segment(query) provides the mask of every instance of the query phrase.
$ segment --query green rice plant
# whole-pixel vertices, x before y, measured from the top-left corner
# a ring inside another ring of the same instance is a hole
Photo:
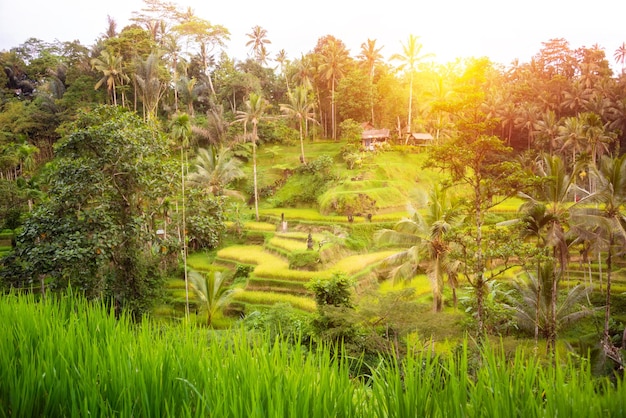
[[[350,275],[355,274],[362,270],[367,268],[372,265],[380,262],[385,258],[393,254],[393,251],[380,251],[364,254],[359,254],[343,258],[332,267],[332,270],[337,271],[342,271]]]
[[[284,250],[288,252],[303,251],[307,249],[306,241],[297,240],[288,238],[284,238],[279,236],[276,236],[270,239],[269,243],[272,247],[276,247]]]
[[[253,290],[260,291],[258,290],[278,292],[286,292],[300,294],[306,294],[310,292],[305,288],[306,282],[291,281],[287,280],[281,280],[254,277],[250,278],[246,287],[246,290]]]
[[[280,303],[288,303],[295,308],[312,313],[316,308],[315,301],[311,298],[282,293],[275,293],[259,291],[237,291],[233,293],[233,299],[236,301],[254,304],[265,305],[274,305]]]
[[[287,263],[279,257],[270,254],[264,251],[264,247],[257,245],[239,245],[237,246],[233,246],[227,247],[218,251],[217,256],[222,259],[230,260],[238,263],[247,264],[255,264],[257,265],[265,263],[269,263],[277,265],[286,265]]]
[[[277,228],[275,224],[265,222],[247,221],[249,222],[244,222],[244,229],[248,230],[257,231],[268,232],[272,232],[276,231]]]
[[[0,416],[123,416],[193,417],[208,416],[231,417],[450,417],[454,416],[525,417],[620,417],[626,414],[626,387],[621,376],[594,379],[588,359],[558,354],[553,360],[547,361],[519,348],[509,354],[485,344],[480,350],[467,343],[444,349],[447,355],[433,354],[428,342],[418,345],[403,358],[381,357],[368,362],[348,357],[342,349],[321,345],[311,347],[270,338],[266,335],[237,328],[227,331],[216,331],[193,327],[190,323],[166,324],[145,319],[141,324],[134,324],[125,313],[118,318],[105,307],[71,295],[63,295],[37,302],[34,296],[11,293],[0,296],[0,353]],[[354,362],[370,370],[369,376],[353,378]],[[246,297],[263,301],[267,294],[250,294]]]
[[[202,271],[212,271],[216,268],[212,265],[215,258],[215,254],[208,254],[205,252],[196,252],[188,255],[187,260],[187,265],[191,268],[195,270]]]

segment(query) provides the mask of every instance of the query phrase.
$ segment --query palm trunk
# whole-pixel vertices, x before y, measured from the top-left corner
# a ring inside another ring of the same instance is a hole
[[[256,149],[257,143],[256,145],[257,139],[257,127],[256,123],[253,123],[253,174],[254,192],[255,214],[255,218],[258,223],[259,219],[259,215],[258,204],[259,197],[258,193],[257,170]]]
[[[332,131],[332,136],[333,140],[336,140],[336,130],[335,109],[335,79],[333,76],[331,95],[331,109]]]
[[[185,161],[184,154],[184,144],[181,148],[181,174],[182,208],[182,229],[181,233],[182,237],[182,254],[184,269],[185,291],[185,298],[186,302],[185,309],[186,319],[189,319],[189,287],[187,267],[187,250],[186,227],[185,195],[185,184],[184,161]]]
[[[303,138],[303,124],[302,117],[299,122],[300,143],[301,149],[301,162],[302,164],[306,164],[304,151]]]
[[[611,343],[609,332],[610,331],[609,326],[611,306],[611,296],[612,262],[612,249],[614,238],[613,240],[613,235],[611,232],[609,240],[609,245],[607,259],[607,275],[606,288],[605,307],[605,311],[604,328],[603,337],[605,344]]]

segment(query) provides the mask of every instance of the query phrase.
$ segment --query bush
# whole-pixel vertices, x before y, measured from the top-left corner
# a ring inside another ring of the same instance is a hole
[[[318,270],[320,265],[320,255],[318,251],[306,250],[304,251],[298,251],[293,253],[289,255],[289,268],[292,269],[312,271]]]
[[[349,143],[355,143],[360,144],[362,136],[363,130],[362,126],[357,122],[352,119],[346,119],[340,123],[339,127],[340,135],[340,140],[345,141]]]

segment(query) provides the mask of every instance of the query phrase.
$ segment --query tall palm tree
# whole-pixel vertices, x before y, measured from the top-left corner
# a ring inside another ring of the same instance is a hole
[[[413,86],[415,72],[419,63],[433,55],[431,54],[421,54],[423,46],[418,40],[419,38],[411,33],[406,44],[402,44],[403,54],[393,54],[390,60],[397,60],[401,62],[397,69],[401,71],[406,70],[409,74],[409,99],[407,125],[407,132],[411,132],[412,128]]]
[[[122,57],[110,52],[106,50],[103,50],[98,58],[93,58],[91,61],[91,67],[102,73],[102,78],[98,81],[94,87],[95,90],[99,89],[103,84],[106,84],[108,92],[114,105],[117,106],[116,91],[116,82],[119,80],[128,79],[128,77],[123,74],[122,63]]]
[[[232,291],[227,289],[225,281],[226,277],[221,272],[213,271],[209,273],[203,274],[196,271],[191,271],[190,274],[192,285],[203,309],[207,311],[207,326],[211,326],[214,317],[230,300],[232,296]]]
[[[524,129],[527,131],[527,135],[528,140],[527,145],[530,150],[534,137],[534,126],[538,119],[539,110],[536,104],[528,102],[528,103],[523,104],[519,111],[515,120],[515,123],[518,128]]]
[[[186,226],[185,195],[185,170],[187,149],[189,146],[189,140],[192,131],[191,126],[191,121],[189,117],[185,112],[174,116],[170,123],[171,137],[176,143],[180,143],[181,155],[180,153],[181,165],[181,183],[182,205],[182,226],[180,229],[180,238],[182,245],[182,254],[184,269],[185,288],[186,300],[186,318],[189,318],[189,287],[187,267],[187,251]]]
[[[263,60],[263,53],[265,49],[265,60],[267,55],[266,45],[271,44],[271,41],[267,37],[267,30],[257,25],[257,26],[252,27],[252,32],[245,35],[250,39],[246,44],[246,46],[249,46],[255,57],[260,64]]]
[[[241,178],[245,177],[242,167],[241,159],[233,158],[231,151],[227,148],[220,148],[218,151],[213,145],[208,148],[199,148],[195,165],[196,171],[188,175],[189,183],[205,189],[214,195],[224,195],[243,198],[240,192],[226,188],[230,183]]]
[[[335,94],[336,86],[339,79],[342,78],[349,58],[349,52],[341,42],[337,42],[333,39],[328,39],[328,43],[324,47],[322,51],[322,62],[319,68],[322,77],[330,83],[331,87],[331,113],[332,137],[335,141],[337,139],[336,132],[336,121]]]
[[[553,110],[548,110],[541,115],[539,119],[535,122],[534,127],[535,132],[538,136],[538,139],[543,143],[547,143],[549,155],[552,156],[557,144],[557,139],[559,135],[559,126],[556,114]]]
[[[427,215],[423,218],[415,208],[410,207],[411,217],[403,219],[396,224],[393,229],[381,229],[375,235],[375,241],[382,245],[394,245],[406,248],[385,259],[382,265],[395,266],[390,273],[392,279],[412,279],[417,273],[422,263],[427,264],[427,275],[431,284],[433,296],[433,311],[440,312],[443,308],[443,278],[446,273],[453,284],[455,282],[457,265],[448,259],[450,248],[445,236],[454,224],[458,223],[460,218],[456,202],[448,200],[445,190],[441,187],[435,187],[431,190]]]
[[[280,105],[280,110],[289,117],[296,119],[298,123],[300,137],[301,153],[300,159],[302,164],[306,164],[304,149],[304,141],[303,130],[304,126],[307,121],[315,122],[314,113],[314,103],[309,100],[309,93],[307,89],[301,86],[297,86],[293,92],[288,93],[289,103]]]
[[[370,91],[371,122],[373,124],[375,124],[374,117],[374,101],[373,88],[374,84],[373,82],[376,66],[382,62],[383,58],[381,51],[383,47],[377,48],[375,38],[374,40],[368,39],[366,43],[361,43],[361,52],[358,57],[362,62],[363,66],[366,68],[369,75]]]
[[[250,93],[249,98],[245,103],[246,110],[242,111],[237,111],[236,120],[243,123],[245,128],[248,123],[252,124],[251,142],[252,140],[253,169],[254,195],[255,209],[255,217],[258,222],[259,218],[258,203],[259,198],[258,191],[257,170],[256,151],[258,138],[257,127],[259,122],[266,118],[265,114],[268,104],[266,100],[262,96],[255,93]]]
[[[289,80],[286,74],[286,68],[290,61],[289,60],[286,52],[284,49],[280,49],[276,55],[275,60],[279,65],[280,67],[280,71],[285,80],[288,93],[290,91]]]
[[[561,124],[558,129],[559,134],[558,139],[561,145],[560,151],[562,152],[571,149],[571,165],[574,166],[576,162],[576,156],[580,151],[584,149],[583,144],[584,139],[585,139],[583,131],[583,125],[579,117],[568,117],[563,120],[562,126]]]
[[[152,53],[144,60],[137,60],[137,71],[135,75],[136,80],[142,95],[143,109],[144,119],[149,120],[155,120],[157,116],[157,112],[160,100],[165,92],[166,86],[165,82],[161,79],[160,72],[160,57],[157,53]]]
[[[541,246],[545,246],[549,249],[551,257],[554,261],[554,273],[551,275],[552,279],[550,293],[552,298],[550,303],[551,311],[551,324],[556,324],[558,287],[559,279],[566,268],[569,257],[569,249],[565,231],[569,224],[570,210],[577,203],[572,203],[569,196],[572,189],[575,185],[575,176],[570,174],[559,156],[553,156],[543,155],[537,167],[537,174],[543,181],[535,188],[531,194],[519,193],[526,201],[520,209],[525,216],[538,212],[540,216],[533,215],[537,221],[535,226],[528,222],[529,231],[536,230],[535,234],[539,236],[543,235]],[[549,334],[547,350],[555,350],[557,328],[552,327]],[[578,172],[578,166],[574,166],[573,173]]]
[[[623,42],[617,49],[614,54],[614,56],[616,63],[621,64],[622,68],[622,72],[623,74],[626,62],[626,42]]]
[[[603,347],[609,356],[619,354],[614,348],[609,335],[609,323],[611,311],[611,293],[613,258],[616,254],[623,253],[626,242],[626,216],[623,211],[626,207],[626,154],[613,158],[605,156],[601,159],[600,164],[595,174],[598,178],[598,191],[590,197],[601,205],[595,208],[586,208],[582,211],[582,216],[576,218],[589,227],[599,230],[601,237],[603,237],[607,254],[605,315],[603,337]],[[621,360],[621,355],[614,360]]]

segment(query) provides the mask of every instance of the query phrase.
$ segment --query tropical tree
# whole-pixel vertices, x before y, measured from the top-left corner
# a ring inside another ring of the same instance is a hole
[[[458,264],[449,258],[450,243],[446,237],[451,228],[461,220],[458,202],[448,199],[446,191],[442,186],[431,188],[427,213],[424,217],[410,204],[409,207],[410,217],[403,219],[396,224],[393,229],[381,229],[375,235],[375,241],[381,245],[388,245],[405,247],[405,249],[383,260],[383,266],[394,266],[390,272],[390,277],[394,280],[401,278],[407,280],[413,279],[420,269],[422,264],[426,264],[426,272],[432,287],[433,301],[433,310],[440,313],[443,308],[443,278],[447,275],[454,291],[456,280]]]
[[[558,139],[561,146],[560,151],[563,152],[569,149],[571,150],[571,165],[574,166],[576,162],[576,156],[580,151],[584,149],[584,142],[585,138],[583,130],[583,124],[580,118],[576,117],[567,117],[559,127],[558,130],[559,134]]]
[[[268,104],[267,102],[262,96],[255,93],[251,93],[248,99],[245,103],[246,110],[240,111],[237,112],[236,120],[244,124],[244,132],[248,123],[252,124],[252,130],[251,139],[252,145],[253,167],[254,196],[255,208],[255,220],[259,220],[258,202],[259,198],[258,189],[256,152],[258,137],[258,133],[257,129],[259,122],[266,118],[265,114]]]
[[[156,120],[159,103],[166,89],[166,83],[161,79],[160,64],[160,55],[153,53],[145,60],[137,60],[137,70],[135,75],[135,79],[141,92],[143,107],[143,115],[146,120]]]
[[[301,155],[300,160],[302,164],[306,164],[304,149],[304,125],[308,122],[316,122],[314,112],[314,104],[309,99],[309,90],[302,86],[297,86],[294,91],[288,93],[289,103],[280,105],[280,110],[287,116],[296,120],[299,128]]]
[[[182,224],[179,229],[180,241],[182,245],[182,255],[184,271],[186,306],[186,318],[189,318],[189,285],[187,267],[187,256],[186,219],[186,213],[185,206],[186,200],[185,191],[185,178],[186,176],[185,169],[187,158],[187,150],[189,146],[189,140],[192,130],[190,117],[185,113],[181,113],[174,116],[170,122],[171,137],[176,143],[180,143],[181,184],[182,204],[182,208],[181,212],[182,216]]]
[[[553,299],[551,283],[557,281],[552,263],[546,261],[536,273],[528,273],[527,280],[517,280],[512,284],[517,294],[517,298],[511,298],[508,306],[515,314],[517,324],[523,331],[534,332],[536,342],[539,334],[546,338],[550,338],[551,334],[575,323],[585,317],[592,315],[594,311],[581,305],[582,300],[589,294],[589,288],[580,284],[569,289],[564,297],[557,297],[556,316],[553,318],[551,305]]]
[[[120,84],[124,80],[128,80],[128,76],[123,73],[122,66],[122,57],[114,54],[106,50],[102,50],[100,57],[92,59],[91,62],[92,67],[102,73],[102,78],[98,81],[94,87],[95,90],[99,89],[105,83],[107,87],[107,90],[114,105],[117,105],[116,84],[119,80]]]
[[[115,106],[101,106],[79,113],[77,119],[66,127],[68,132],[55,148],[56,159],[49,173],[48,198],[35,209],[24,225],[11,259],[0,269],[6,277],[14,274],[15,284],[21,287],[27,285],[23,280],[50,278],[53,288],[63,289],[70,285],[90,297],[108,299],[118,312],[123,308],[128,308],[138,320],[150,307],[162,286],[158,255],[152,251],[152,244],[156,243],[156,234],[149,229],[151,211],[156,209],[157,197],[170,194],[169,182],[172,172],[166,162],[167,150],[165,138],[138,118],[136,114]]]
[[[251,51],[254,55],[257,62],[262,63],[266,59],[267,55],[266,45],[271,44],[271,41],[267,37],[267,30],[257,25],[252,27],[252,32],[245,35],[250,39],[246,44],[246,46],[249,46]]]
[[[246,176],[241,168],[242,164],[241,160],[234,158],[230,149],[224,147],[217,149],[213,145],[208,148],[199,148],[195,165],[196,171],[189,174],[188,179],[190,184],[204,189],[216,196],[223,195],[237,197],[243,199],[241,193],[236,190],[227,188],[232,182]]]
[[[335,141],[337,139],[336,132],[336,120],[335,97],[335,93],[337,82],[343,76],[347,64],[349,60],[349,52],[345,47],[343,43],[332,38],[328,38],[322,49],[321,56],[322,62],[319,68],[319,72],[324,79],[330,83],[331,89],[331,115],[332,137]]]
[[[537,167],[536,175],[541,179],[537,186],[528,193],[521,192],[520,196],[526,200],[520,209],[526,219],[526,229],[541,240],[539,246],[548,248],[554,271],[550,276],[541,275],[538,268],[537,278],[548,277],[552,279],[550,293],[550,316],[547,348],[549,352],[555,349],[557,333],[557,304],[559,280],[566,268],[569,258],[569,249],[566,231],[569,225],[571,207],[576,204],[571,202],[570,193],[575,186],[575,176],[570,174],[559,156],[543,155]],[[577,165],[573,172],[577,172]]]
[[[375,126],[374,111],[374,100],[373,98],[374,78],[376,66],[382,62],[383,57],[381,51],[383,47],[377,48],[375,38],[374,40],[368,39],[366,43],[361,43],[361,52],[357,58],[361,59],[362,64],[366,69],[369,76],[369,80],[370,96],[371,100],[370,104],[371,110],[371,123]]]
[[[622,73],[624,72],[624,68],[626,63],[626,42],[623,42],[617,49],[614,54],[614,56],[616,63],[621,64],[622,68]]]
[[[229,303],[232,297],[232,291],[227,289],[226,284],[226,276],[220,272],[214,271],[204,274],[194,271],[190,271],[189,275],[193,287],[202,309],[206,310],[207,316],[207,326],[211,326],[215,315]]]
[[[547,144],[548,152],[551,157],[557,146],[557,139],[559,136],[559,126],[556,114],[553,110],[548,110],[542,114],[540,118],[534,123],[534,129],[538,139],[543,144]]]
[[[413,97],[413,88],[415,72],[419,63],[433,55],[431,54],[421,54],[423,46],[418,40],[420,38],[412,34],[411,33],[406,44],[402,44],[402,54],[396,54],[392,55],[391,60],[396,60],[401,62],[397,69],[400,71],[406,71],[409,75],[409,96],[408,111],[407,124],[406,128],[408,133],[412,131],[412,119]]]
[[[611,296],[611,290],[613,266],[613,259],[616,255],[623,254],[626,241],[626,217],[623,212],[626,207],[626,154],[614,158],[605,156],[601,159],[599,167],[594,173],[598,180],[598,191],[591,196],[592,200],[601,204],[595,208],[588,207],[580,211],[582,216],[575,217],[585,227],[598,232],[598,236],[607,252],[605,313],[602,345],[606,354],[623,366],[623,361],[619,352],[612,344],[610,334]]]

